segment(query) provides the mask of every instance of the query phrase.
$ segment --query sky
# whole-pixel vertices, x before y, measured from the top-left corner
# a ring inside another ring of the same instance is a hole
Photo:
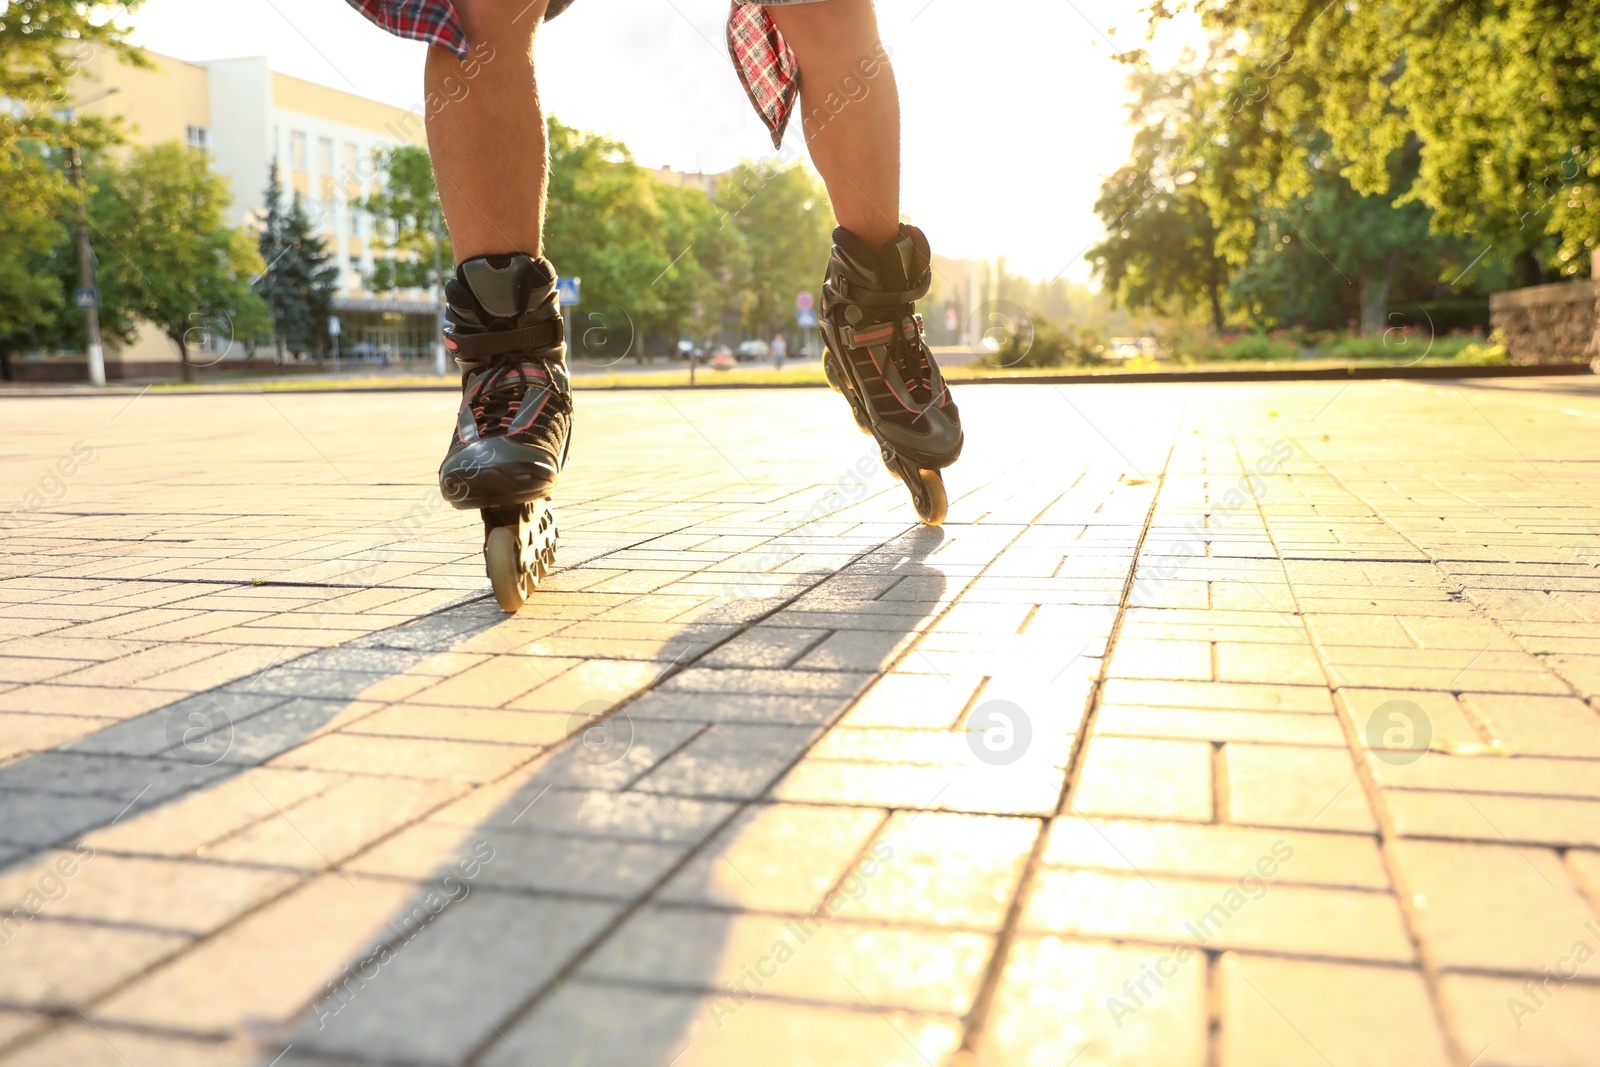
[[[1132,134],[1126,123],[1126,69],[1111,59],[1113,52],[1145,44],[1144,0],[877,0],[880,26],[900,83],[903,115],[903,213],[928,233],[937,253],[957,258],[1007,258],[1008,269],[1032,277],[1090,281],[1083,253],[1102,233],[1092,208],[1102,180],[1125,161]],[[773,154],[770,140],[738,84],[723,43],[728,0],[581,0],[539,32],[537,51],[540,91],[547,110],[568,125],[606,134],[627,144],[640,164],[713,172]],[[265,54],[274,70],[401,106],[421,108],[422,45],[390,37],[338,0],[147,0],[129,18],[139,45],[190,61]],[[1191,18],[1164,29],[1150,48],[1158,62],[1169,62],[1202,39]],[[802,147],[797,127],[787,148]]]

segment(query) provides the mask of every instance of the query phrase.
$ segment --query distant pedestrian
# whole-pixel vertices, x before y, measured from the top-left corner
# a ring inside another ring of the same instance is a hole
[[[786,341],[783,334],[779,333],[774,338],[771,344],[771,352],[775,368],[780,370],[784,368],[788,353]]]

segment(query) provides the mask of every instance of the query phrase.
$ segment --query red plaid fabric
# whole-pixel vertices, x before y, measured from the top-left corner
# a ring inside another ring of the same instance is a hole
[[[394,34],[446,49],[464,58],[468,55],[467,42],[451,0],[348,0],[351,6],[382,28]]]
[[[759,4],[734,0],[727,27],[729,51],[737,74],[758,114],[771,133],[775,149],[780,146],[798,96],[799,84],[799,68],[796,58],[766,9]]]
[[[775,148],[780,146],[799,94],[799,69],[795,56],[765,8],[758,3],[734,0],[727,25],[729,50],[737,74],[760,118],[770,131]],[[353,7],[388,32],[446,49],[464,58],[468,55],[468,44],[451,0],[346,0]],[[561,13],[573,0],[551,0],[546,19]]]

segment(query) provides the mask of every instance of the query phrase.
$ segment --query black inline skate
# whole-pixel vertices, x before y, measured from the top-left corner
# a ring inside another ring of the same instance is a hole
[[[931,281],[931,257],[926,237],[918,228],[902,224],[899,238],[875,249],[842,226],[834,231],[832,252],[823,286],[821,328],[826,345],[825,370],[830,384],[848,398],[858,426],[877,440],[885,467],[908,486],[918,515],[926,525],[939,525],[946,517],[948,502],[940,470],[958,460],[964,441],[958,409],[924,340],[922,317],[914,312],[914,302],[927,294]]]
[[[486,569],[498,603],[505,612],[516,612],[553,566],[558,533],[549,501],[569,451],[572,416],[571,392],[565,362],[564,326],[558,302],[555,271],[547,260],[518,254],[474,258],[460,265],[446,287],[447,309],[443,340],[463,372],[461,406],[448,451],[438,473],[444,499],[459,509],[480,508],[484,524]]]

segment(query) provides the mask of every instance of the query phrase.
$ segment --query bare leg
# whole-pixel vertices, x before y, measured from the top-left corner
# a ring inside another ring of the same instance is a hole
[[[429,109],[427,128],[433,164],[457,262],[488,254],[522,252],[535,256],[541,255],[548,161],[546,130],[537,90],[532,53],[535,32],[544,15],[546,0],[525,5],[519,0],[456,0],[455,5],[474,53],[465,63],[444,49],[429,48],[425,72],[428,100],[443,102]]]
[[[815,3],[767,8],[794,52],[802,72],[800,114],[812,160],[827,186],[838,223],[875,246],[898,236],[900,179],[900,105],[895,75],[881,47],[872,0],[821,0]]]

